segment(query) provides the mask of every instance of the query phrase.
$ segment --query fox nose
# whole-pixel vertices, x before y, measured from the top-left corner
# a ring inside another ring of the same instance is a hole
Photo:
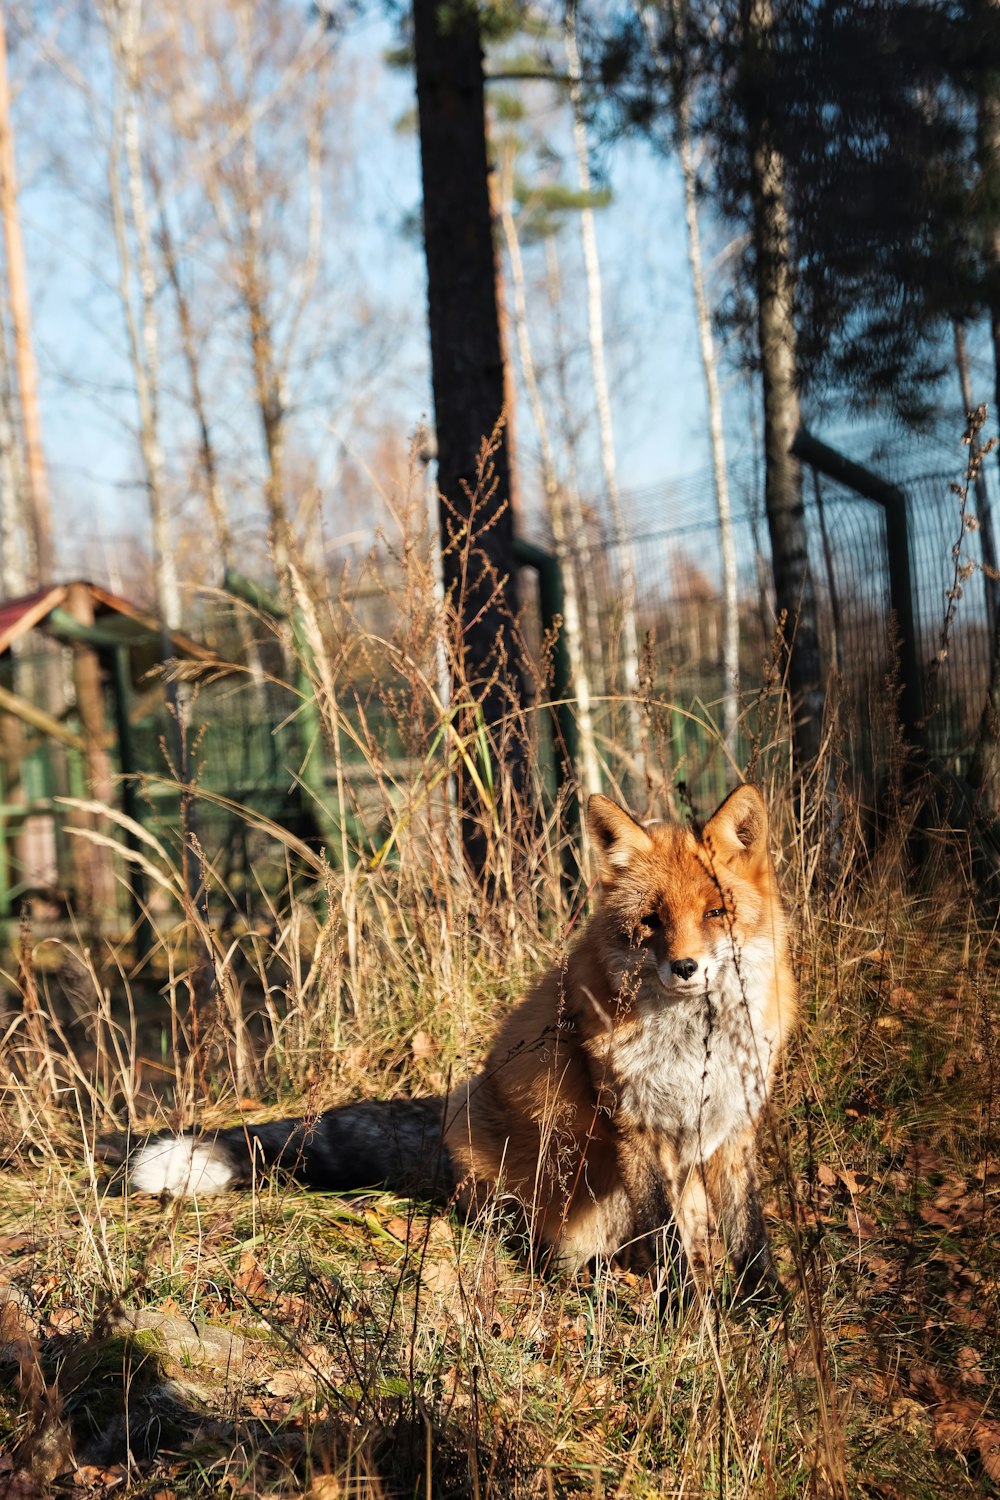
[[[671,961],[670,967],[673,974],[677,977],[683,980],[689,980],[696,971],[698,966],[697,961],[689,957]]]

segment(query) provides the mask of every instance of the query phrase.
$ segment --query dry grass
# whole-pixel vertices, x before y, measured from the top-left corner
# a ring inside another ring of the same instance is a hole
[[[345,743],[363,749],[380,802],[368,847],[343,847],[337,868],[276,828],[261,827],[289,863],[285,891],[260,891],[260,921],[248,928],[207,864],[196,894],[166,849],[146,837],[131,858],[146,870],[156,949],[141,965],[130,949],[24,939],[4,1021],[0,1282],[0,1493],[97,1492],[144,1495],[472,1496],[868,1496],[882,1499],[990,1494],[1000,1471],[1000,1419],[991,1416],[997,1381],[996,939],[955,866],[921,893],[907,867],[903,836],[870,859],[857,815],[837,781],[833,735],[815,779],[791,793],[773,684],[759,702],[753,767],[769,790],[783,881],[794,917],[804,1016],[769,1129],[767,1206],[780,1263],[797,1294],[786,1316],[762,1317],[704,1302],[661,1325],[645,1281],[606,1266],[573,1281],[536,1277],[492,1231],[378,1197],[344,1199],[272,1183],[259,1193],[170,1206],[110,1196],[92,1146],[113,1130],[318,1110],[360,1093],[435,1092],[481,1053],[497,1019],[531,975],[562,951],[580,919],[586,886],[567,883],[565,852],[575,832],[491,788],[481,732],[441,703],[436,656],[440,625],[428,577],[406,579],[413,600],[391,642],[320,604],[301,576],[291,579],[335,774],[330,801],[346,831],[353,784],[343,774]],[[479,791],[491,868],[488,896],[463,877],[446,786],[456,766]],[[366,659],[381,676],[407,750],[405,775],[382,751],[350,689]],[[527,738],[529,803],[541,792],[538,709],[504,731]],[[672,796],[668,751],[652,745],[654,807]],[[625,773],[609,756],[609,785]]]

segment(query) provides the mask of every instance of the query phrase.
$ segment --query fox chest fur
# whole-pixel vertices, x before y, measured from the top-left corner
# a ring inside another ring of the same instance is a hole
[[[766,1102],[770,1078],[780,1043],[779,1029],[737,964],[725,964],[711,987],[692,994],[664,996],[649,985],[639,992],[628,1016],[590,1044],[595,1075],[612,1098],[619,1123],[658,1133],[669,1139],[682,1171],[710,1157],[726,1140],[754,1126]],[[744,955],[743,973],[746,977],[751,961]]]

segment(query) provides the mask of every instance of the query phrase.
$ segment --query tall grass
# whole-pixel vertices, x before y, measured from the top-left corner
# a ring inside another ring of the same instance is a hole
[[[904,811],[875,848],[849,774],[849,725],[832,708],[820,765],[793,783],[779,669],[745,712],[750,767],[770,799],[773,843],[795,933],[804,1018],[765,1128],[766,1207],[793,1305],[784,1315],[754,1316],[705,1294],[661,1323],[646,1281],[605,1266],[571,1280],[537,1275],[485,1220],[470,1225],[380,1197],[337,1198],[267,1181],[255,1194],[164,1205],[114,1197],[98,1151],[111,1134],[317,1111],[357,1095],[439,1092],[480,1058],[498,1019],[536,973],[561,956],[585,919],[589,887],[572,806],[555,799],[544,768],[546,682],[539,668],[533,703],[491,732],[475,719],[475,683],[443,687],[455,629],[436,593],[428,553],[404,522],[396,594],[379,605],[381,627],[293,566],[285,584],[328,758],[327,823],[340,831],[327,852],[247,811],[287,874],[259,882],[253,918],[194,835],[185,851],[198,880],[169,845],[104,808],[102,832],[145,877],[152,953],[79,936],[36,941],[27,924],[7,976],[12,996],[3,1021],[0,1207],[0,1484],[86,1486],[138,1493],[476,1496],[933,1496],[990,1492],[996,1355],[996,933],[963,878],[960,852],[929,889],[912,878]],[[610,726],[604,744],[608,787],[651,815],[683,802],[675,787],[674,709],[657,691],[653,646],[643,702],[649,779],[635,786]],[[454,776],[480,817],[488,869],[475,883],[463,868]],[[512,739],[525,753],[524,785],[512,791],[502,771]]]

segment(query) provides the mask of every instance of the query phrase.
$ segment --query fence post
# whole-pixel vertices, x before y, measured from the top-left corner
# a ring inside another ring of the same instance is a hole
[[[906,496],[903,489],[886,481],[813,436],[801,426],[791,447],[793,455],[819,472],[881,506],[885,517],[887,558],[891,607],[897,622],[901,679],[900,720],[906,739],[912,744],[920,743],[924,715],[923,692],[923,671],[920,662],[914,615]]]

